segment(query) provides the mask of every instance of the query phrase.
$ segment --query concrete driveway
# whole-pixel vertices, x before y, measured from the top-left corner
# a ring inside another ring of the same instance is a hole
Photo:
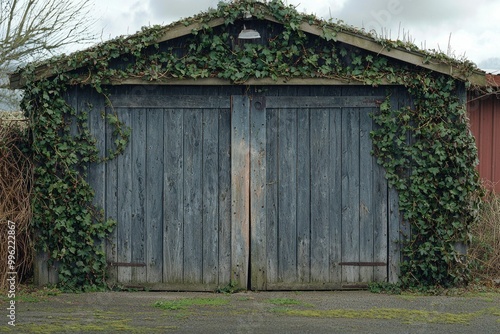
[[[500,333],[500,293],[478,293],[465,297],[394,295],[374,294],[366,291],[326,291],[322,292],[245,292],[228,295],[222,294],[174,292],[115,292],[72,294],[62,294],[45,298],[41,301],[17,300],[15,327],[8,325],[8,316],[0,326],[0,332],[33,333],[273,333],[462,333]]]

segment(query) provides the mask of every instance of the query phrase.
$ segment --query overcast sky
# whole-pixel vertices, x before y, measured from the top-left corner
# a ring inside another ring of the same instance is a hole
[[[287,3],[296,6],[300,12],[311,13],[325,19],[331,18],[341,20],[350,25],[367,30],[373,30],[379,34],[392,39],[409,39],[421,48],[441,50],[446,53],[450,50],[455,57],[460,58],[464,57],[474,62],[484,69],[500,69],[500,0],[332,0],[288,0]],[[98,21],[96,27],[104,40],[115,37],[134,33],[143,26],[158,24],[167,24],[199,13],[211,7],[216,7],[219,0],[105,0],[94,5],[95,16]],[[494,66],[482,64],[490,58],[499,58],[498,64]]]

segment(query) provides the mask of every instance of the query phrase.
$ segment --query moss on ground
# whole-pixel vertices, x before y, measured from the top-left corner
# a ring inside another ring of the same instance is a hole
[[[293,306],[314,307],[314,305],[307,303],[291,298],[274,298],[266,300],[266,302],[270,303],[279,307]]]
[[[165,333],[165,332],[177,330],[178,326],[161,326],[149,328],[141,327],[134,327],[130,324],[130,320],[114,320],[98,321],[90,323],[69,322],[58,320],[52,323],[34,324],[20,324],[13,327],[0,327],[0,332],[20,332],[46,334],[66,332],[69,333],[93,332],[112,333],[116,332],[135,333],[141,334],[144,333]]]
[[[168,300],[155,302],[153,305],[155,307],[166,310],[184,310],[189,308],[193,306],[220,306],[227,305],[230,301],[226,298],[185,298],[187,299]]]
[[[374,308],[367,310],[333,309],[334,310],[302,310],[286,309],[276,310],[286,315],[293,316],[313,317],[322,318],[344,318],[353,319],[357,318],[372,319],[398,320],[404,323],[413,323],[417,322],[449,324],[468,324],[474,319],[486,315],[500,316],[500,308],[489,308],[477,312],[467,313],[450,313],[433,311],[419,310],[388,308]]]

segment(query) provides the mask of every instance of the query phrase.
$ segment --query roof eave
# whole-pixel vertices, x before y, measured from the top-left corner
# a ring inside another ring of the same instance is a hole
[[[445,74],[462,81],[468,81],[473,85],[483,86],[487,85],[486,74],[480,71],[475,71],[466,77],[457,67],[443,62],[437,62],[433,63],[427,62],[425,54],[399,48],[388,49],[380,43],[369,37],[346,31],[341,31],[336,33],[336,40],[343,43],[356,47],[381,55],[440,73]],[[159,43],[188,35],[194,31],[203,29],[203,27],[208,26],[212,28],[225,24],[225,18],[215,18],[207,22],[197,21],[186,26],[182,21],[168,27],[163,35],[153,43]],[[77,69],[80,67],[63,65],[61,69],[62,60],[53,64],[45,64],[38,67],[35,72],[35,78],[38,80],[49,77],[56,74],[52,70],[57,67],[65,72]],[[27,83],[21,70],[10,75],[10,89],[23,89]],[[313,24],[304,21],[298,28],[304,32],[323,37],[323,27]],[[270,14],[265,14],[263,19],[276,23],[283,24]]]
[[[166,27],[165,33],[152,44],[159,43],[188,35],[192,33],[193,31],[202,29],[205,24],[213,28],[224,24],[224,18],[215,18],[207,23],[201,22],[197,22],[187,25],[182,22],[177,22],[176,24]],[[59,61],[53,64],[42,64],[35,69],[35,80],[40,80],[55,75],[53,69],[57,67],[64,72],[67,72],[78,69],[81,67],[64,65],[63,61]],[[10,81],[9,86],[12,89],[21,89],[25,87],[27,83],[25,78],[24,78],[22,69],[10,74],[9,77]]]
[[[416,66],[425,68],[440,73],[445,74],[462,81],[468,81],[476,85],[486,84],[485,72],[480,71],[475,71],[470,75],[466,76],[459,71],[457,67],[443,62],[438,62],[434,63],[426,62],[426,54],[400,48],[388,49],[384,46],[375,40],[365,36],[356,34],[349,32],[342,31],[336,33],[336,40],[343,43],[369,51],[377,54],[386,56],[390,58],[408,63]],[[323,28],[316,25],[312,25],[304,21],[299,28],[303,31],[319,36],[323,36]]]

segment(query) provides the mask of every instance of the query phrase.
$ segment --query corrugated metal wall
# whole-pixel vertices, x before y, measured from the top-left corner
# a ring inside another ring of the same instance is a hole
[[[478,98],[469,92],[467,107],[470,119],[472,133],[475,135],[480,160],[478,169],[481,177],[485,182],[488,188],[493,190],[497,193],[500,193],[500,98],[494,95],[483,98]]]

